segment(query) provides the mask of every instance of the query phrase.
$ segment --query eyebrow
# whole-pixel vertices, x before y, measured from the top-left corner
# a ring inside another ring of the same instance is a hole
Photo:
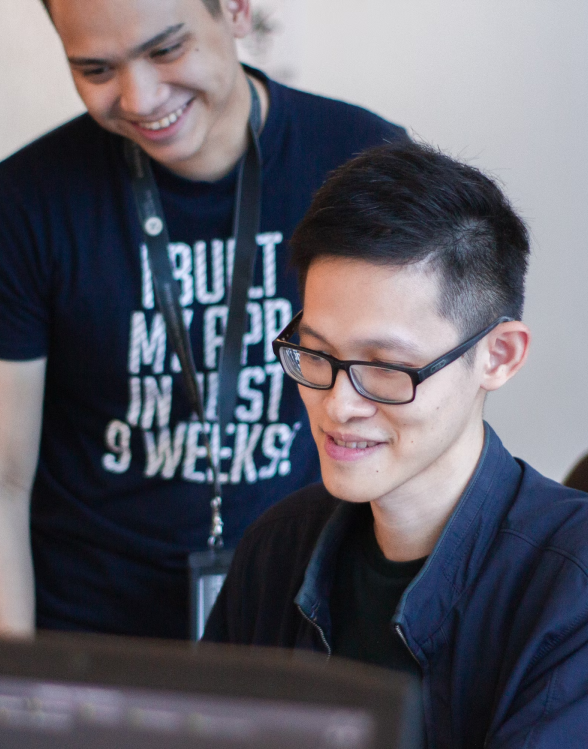
[[[400,336],[388,335],[383,337],[363,339],[351,343],[365,348],[382,349],[390,349],[401,354],[411,356],[418,356],[423,354],[422,350],[418,346]],[[299,333],[309,335],[326,344],[330,343],[327,339],[306,323],[301,322],[299,326]]]
[[[127,55],[128,58],[135,58],[140,56],[150,49],[159,45],[178,32],[186,25],[183,22],[169,27],[145,42],[131,49]],[[69,63],[77,66],[98,65],[103,65],[108,64],[110,60],[102,58],[68,57]]]

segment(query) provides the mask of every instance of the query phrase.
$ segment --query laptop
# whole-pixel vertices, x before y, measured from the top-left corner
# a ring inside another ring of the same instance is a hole
[[[296,651],[158,642],[101,636],[56,633],[39,635],[35,641],[0,641],[0,748],[11,749],[422,749],[424,743],[419,681],[411,675]]]

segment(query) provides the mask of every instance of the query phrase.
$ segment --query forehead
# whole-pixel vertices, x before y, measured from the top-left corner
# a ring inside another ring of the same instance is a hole
[[[377,265],[363,260],[325,257],[314,261],[309,268],[304,291],[304,309],[303,322],[331,341],[354,341],[383,339],[392,333],[425,345],[439,337],[443,340],[457,339],[458,334],[453,325],[439,314],[439,283],[437,274],[423,265],[391,266]]]
[[[397,266],[380,264],[355,258],[347,258],[335,256],[323,256],[312,262],[309,268],[304,289],[305,305],[313,305],[345,307],[352,303],[355,308],[371,308],[382,310],[398,309],[400,305],[427,307],[435,308],[439,298],[439,285],[437,273],[422,263]]]
[[[192,27],[198,27],[214,21],[201,0],[50,0],[51,16],[66,48],[81,45],[90,45],[118,51],[131,47],[171,26],[182,24]]]

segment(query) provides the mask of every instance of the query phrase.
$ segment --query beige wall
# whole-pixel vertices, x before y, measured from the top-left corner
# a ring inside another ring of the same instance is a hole
[[[585,297],[588,278],[588,235],[585,218],[588,213],[588,8],[586,0],[363,0],[282,0],[291,23],[296,23],[292,67],[299,87],[357,102],[411,128],[412,133],[496,174],[533,229],[533,251],[526,316],[535,336],[529,365],[515,380],[489,399],[487,416],[511,450],[556,479],[588,448],[588,396],[585,385],[588,371],[588,304]],[[57,40],[37,0],[0,0],[0,27],[4,33],[0,52],[2,109],[0,119],[0,156],[6,155],[35,136],[82,110],[69,81]]]
[[[574,460],[588,448],[588,228],[588,4],[585,0],[364,0],[310,0],[312,22],[306,29],[299,84],[305,88],[356,101],[412,128],[412,133],[498,175],[533,231],[533,249],[525,318],[535,334],[531,356],[526,368],[499,393],[490,396],[486,415],[511,450],[553,478],[561,478]]]
[[[40,0],[0,0],[0,28],[3,40],[0,49],[0,159],[37,136],[84,110],[70,81],[66,63],[56,34],[47,17]]]

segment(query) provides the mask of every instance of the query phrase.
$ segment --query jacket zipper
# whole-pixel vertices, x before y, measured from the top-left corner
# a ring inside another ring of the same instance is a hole
[[[417,658],[411,649],[402,630],[400,624],[395,624],[395,630],[401,640],[408,651],[419,667],[419,671],[421,669],[420,664]]]
[[[305,614],[300,605],[296,605],[304,619],[316,629],[319,633],[322,641],[327,652],[327,658],[329,659],[332,654],[331,648],[325,637],[324,632],[320,626]]]

